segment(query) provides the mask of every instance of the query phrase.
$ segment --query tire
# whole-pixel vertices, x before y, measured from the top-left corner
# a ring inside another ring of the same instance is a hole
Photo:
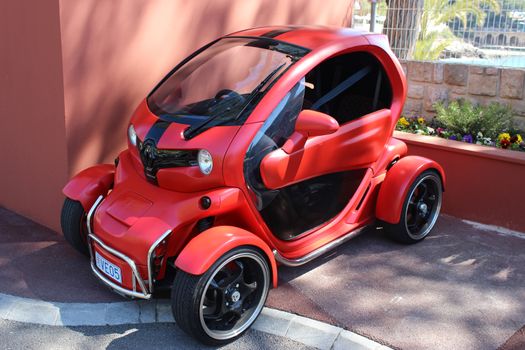
[[[196,276],[177,270],[171,294],[172,311],[177,324],[181,329],[201,342],[206,345],[218,346],[227,344],[242,336],[256,320],[262,310],[268,294],[271,273],[265,257],[258,249],[250,247],[238,247],[221,256],[203,275]]]
[[[419,242],[425,238],[430,233],[436,222],[441,208],[443,191],[441,177],[435,170],[426,170],[418,176],[409,189],[403,203],[400,220],[397,224],[383,223],[384,230],[390,238],[398,242],[406,244],[411,244]]]
[[[67,242],[79,252],[87,256],[89,256],[87,241],[86,213],[80,202],[67,198],[66,198],[63,205],[61,213],[61,226],[63,234]]]

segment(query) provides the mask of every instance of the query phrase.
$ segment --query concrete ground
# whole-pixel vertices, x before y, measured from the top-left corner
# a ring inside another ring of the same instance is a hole
[[[337,325],[391,346],[403,349],[431,349],[440,348],[463,349],[525,349],[525,262],[525,235],[471,224],[452,217],[442,216],[432,234],[423,242],[410,246],[399,245],[386,239],[381,230],[370,230],[331,253],[302,267],[294,268],[280,267],[280,287],[271,291],[267,306],[295,313]],[[43,300],[65,302],[101,302],[122,301],[121,297],[113,294],[95,280],[84,257],[70,249],[60,235],[0,207],[0,293],[4,293]]]
[[[204,348],[172,324],[165,323],[134,325],[104,326],[62,327],[38,325],[4,320],[0,320],[0,335],[2,349],[10,350],[21,349],[35,349],[58,350],[81,349],[85,350],[94,349],[200,349]],[[273,349],[302,350],[315,349],[282,337],[273,336],[256,330],[251,330],[237,341],[221,348],[227,350],[235,350],[248,349],[252,350]]]

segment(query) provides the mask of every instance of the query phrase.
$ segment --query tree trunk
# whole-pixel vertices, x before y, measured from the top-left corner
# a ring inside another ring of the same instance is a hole
[[[396,56],[400,59],[410,59],[413,54],[420,27],[420,22],[422,14],[424,0],[387,0],[388,8],[383,30],[383,33],[387,35],[391,47]]]
[[[348,4],[345,16],[343,19],[342,23],[342,27],[347,27],[351,28],[353,24],[353,19],[354,1],[356,0],[350,0]]]

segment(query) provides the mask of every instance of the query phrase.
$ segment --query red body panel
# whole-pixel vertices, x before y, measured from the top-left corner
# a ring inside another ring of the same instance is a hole
[[[387,171],[388,166],[395,160],[404,157],[407,153],[407,147],[405,143],[399,140],[394,138],[390,138],[388,143],[384,147],[383,152],[378,160],[372,167],[375,174],[379,174]]]
[[[99,195],[105,195],[113,185],[114,180],[115,166],[111,164],[101,164],[83,170],[72,178],[63,189],[64,196],[80,202],[87,213]]]
[[[340,127],[334,134],[314,137],[307,140],[303,148],[289,155],[282,148],[267,154],[261,163],[261,175],[266,186],[271,189],[281,188],[304,180],[326,174],[340,171],[370,167],[377,160],[390,136],[389,126],[391,117],[390,110],[381,110],[355,120]]]
[[[266,243],[260,238],[252,233],[237,227],[231,226],[216,226],[203,232],[194,238],[187,244],[179,255],[175,262],[177,268],[194,275],[200,275],[207,271],[212,264],[220,257],[227,252],[237,247],[244,246],[252,246],[260,249],[267,255],[272,273],[272,280],[275,287],[277,286],[277,266],[272,252]]]
[[[132,156],[127,150],[119,155],[120,160],[115,177],[115,185],[113,191],[100,205],[97,209],[93,221],[94,232],[106,244],[117,249],[142,265],[146,265],[148,248],[155,242],[157,238],[169,229],[173,230],[168,247],[168,254],[174,255],[196,234],[195,227],[198,220],[210,216],[215,216],[220,213],[226,215],[231,212],[238,212],[245,204],[244,194],[236,188],[218,188],[210,191],[187,193],[170,191],[151,184],[145,181],[140,173],[134,169]],[[208,196],[211,200],[211,206],[207,209],[203,209],[200,204],[200,199],[204,196]],[[242,227],[247,227],[242,216],[233,223]]]
[[[385,180],[381,187],[378,198],[376,210],[376,217],[383,221],[391,223],[398,223],[400,219],[402,207],[410,186],[419,175],[426,170],[431,169],[435,169],[441,177],[444,189],[445,185],[445,175],[441,166],[434,161],[423,157],[415,156],[408,156],[401,159],[396,163],[392,167],[388,172]]]

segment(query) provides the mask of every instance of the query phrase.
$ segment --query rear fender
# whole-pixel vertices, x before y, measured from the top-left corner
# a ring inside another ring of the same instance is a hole
[[[176,267],[192,275],[202,275],[223,255],[234,248],[242,246],[252,246],[258,248],[265,254],[272,273],[272,283],[275,288],[277,285],[277,266],[272,252],[268,245],[261,239],[254,234],[250,232],[240,228],[232,226],[215,226],[201,233],[190,241],[183,249],[177,258],[175,262]]]
[[[111,164],[101,164],[86,169],[80,172],[69,181],[63,189],[64,195],[69,198],[80,202],[86,212],[90,209],[95,200],[101,195],[105,195],[113,185],[115,170],[115,166]]]
[[[386,177],[380,188],[376,206],[376,218],[382,221],[394,224],[398,223],[400,219],[403,204],[409,189],[412,184],[421,173],[429,169],[433,169],[437,171],[441,178],[444,190],[445,186],[445,175],[441,166],[434,161],[427,158],[416,156],[407,156],[402,158],[390,168],[390,170],[386,173]]]

